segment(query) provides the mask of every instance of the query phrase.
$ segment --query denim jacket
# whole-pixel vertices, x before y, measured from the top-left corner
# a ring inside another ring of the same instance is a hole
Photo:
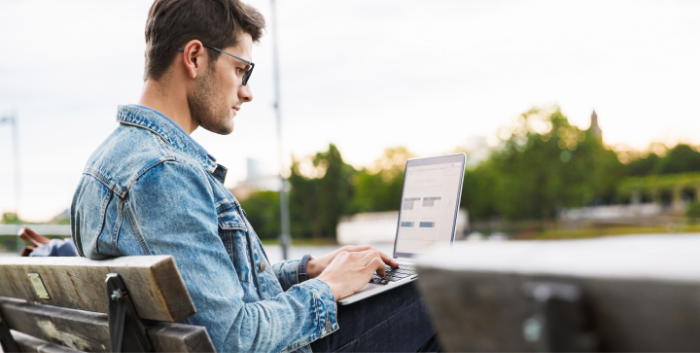
[[[88,161],[72,202],[71,213],[72,236],[80,254],[92,259],[138,255],[172,255],[197,310],[185,323],[204,326],[218,352],[245,351],[310,351],[308,344],[337,330],[337,308],[330,286],[316,278],[299,284],[297,274],[298,260],[270,265],[260,240],[248,221],[239,203],[223,184],[227,169],[220,165],[188,135],[165,115],[145,107],[131,105],[119,107],[117,119],[120,125],[98,148]]]

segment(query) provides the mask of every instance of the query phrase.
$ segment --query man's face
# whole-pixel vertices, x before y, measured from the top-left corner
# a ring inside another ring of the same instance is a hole
[[[194,89],[188,97],[188,103],[193,120],[207,130],[224,135],[230,134],[233,130],[233,120],[243,103],[252,101],[253,96],[249,85],[242,86],[242,78],[245,73],[246,64],[239,60],[221,53],[214,63],[209,62],[209,68],[204,75],[197,78]],[[252,62],[252,38],[247,32],[239,35],[238,45],[234,47],[220,48],[224,51]]]

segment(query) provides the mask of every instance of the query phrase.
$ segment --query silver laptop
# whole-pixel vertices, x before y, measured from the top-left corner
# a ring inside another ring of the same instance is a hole
[[[434,245],[441,243],[453,243],[461,196],[466,157],[464,153],[433,157],[412,159],[407,161],[406,165],[401,204],[394,247],[393,256],[399,264],[399,269],[391,269],[388,265],[386,277],[379,277],[376,273],[367,285],[356,293],[337,302],[342,305],[348,305],[413,281],[418,278],[410,259],[421,254]]]

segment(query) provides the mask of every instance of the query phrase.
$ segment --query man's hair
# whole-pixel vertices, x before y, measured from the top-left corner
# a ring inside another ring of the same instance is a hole
[[[145,32],[146,45],[144,80],[149,78],[160,79],[174,60],[180,47],[192,40],[198,40],[207,45],[221,49],[237,45],[240,33],[244,32],[250,34],[253,40],[257,42],[260,38],[265,25],[265,21],[262,15],[254,8],[237,0],[155,0],[149,12]],[[220,53],[214,50],[207,48],[211,62],[216,61]]]

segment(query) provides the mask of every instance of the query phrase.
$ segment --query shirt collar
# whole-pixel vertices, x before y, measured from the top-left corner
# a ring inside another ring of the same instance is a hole
[[[164,141],[177,148],[186,154],[200,162],[208,172],[213,173],[217,168],[216,159],[212,156],[198,143],[178,125],[172,120],[163,114],[151,108],[139,105],[132,104],[118,106],[118,112],[117,121],[123,124],[135,126],[147,129],[159,135]]]

